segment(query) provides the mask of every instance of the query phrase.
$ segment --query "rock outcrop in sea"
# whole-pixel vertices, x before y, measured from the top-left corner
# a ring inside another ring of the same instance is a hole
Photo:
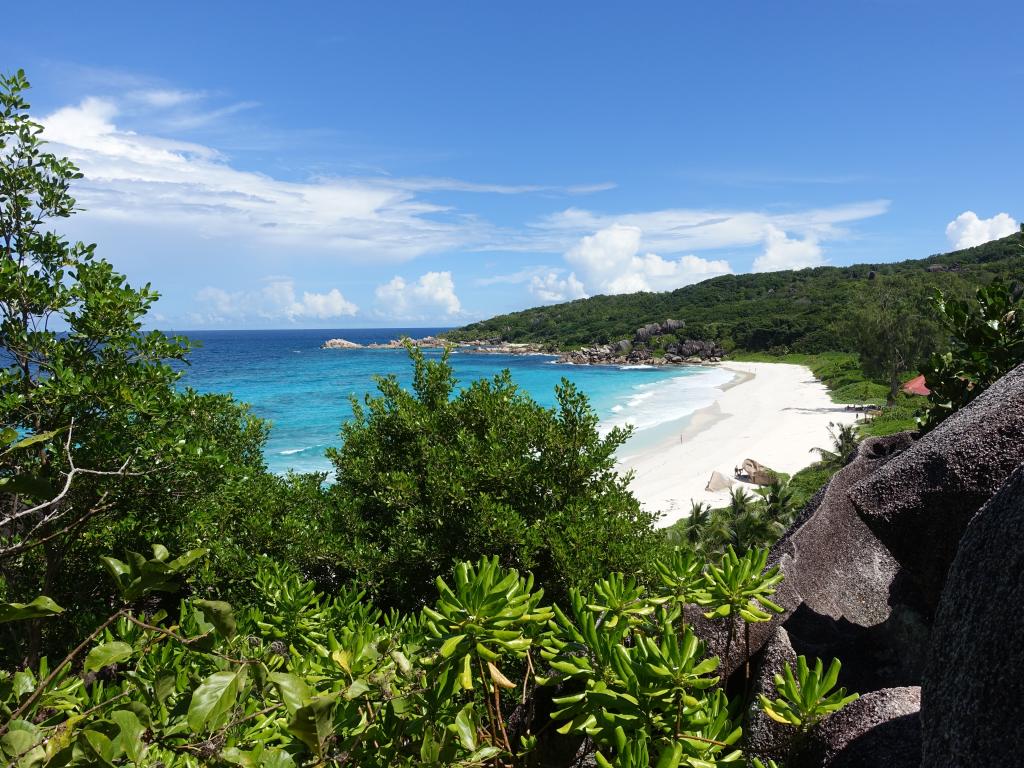
[[[751,689],[773,697],[772,678],[787,660],[792,663],[797,655],[843,661],[840,683],[862,698],[820,723],[793,752],[786,732],[754,708],[748,726],[748,749],[753,755],[786,761],[787,768],[846,768],[883,765],[889,768],[965,768],[978,765],[1024,765],[1024,502],[1024,368],[1022,364],[933,431],[919,438],[910,433],[865,440],[849,463],[813,498],[786,536],[772,548],[769,564],[778,566],[785,577],[775,598],[785,611],[769,622],[751,625],[750,646],[755,671]],[[693,610],[692,620],[712,652],[725,656],[725,629]],[[743,654],[732,652],[726,671],[742,688]]]

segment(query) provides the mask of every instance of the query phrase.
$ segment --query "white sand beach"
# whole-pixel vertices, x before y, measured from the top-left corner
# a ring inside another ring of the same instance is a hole
[[[807,367],[789,364],[729,362],[720,366],[736,374],[713,405],[695,412],[680,432],[634,455],[625,457],[619,466],[623,470],[635,470],[631,489],[646,509],[661,511],[664,515],[658,525],[667,526],[688,514],[692,500],[709,502],[714,506],[725,505],[729,491],[713,493],[704,490],[711,474],[715,469],[730,479],[744,459],[751,458],[777,471],[792,474],[817,460],[811,448],[832,446],[828,428],[830,422],[847,423],[856,421],[857,413],[831,401],[826,387],[814,377]]]

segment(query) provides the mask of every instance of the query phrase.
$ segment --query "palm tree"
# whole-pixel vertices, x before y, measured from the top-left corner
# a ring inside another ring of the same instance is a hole
[[[734,518],[729,507],[711,510],[708,520],[704,528],[700,544],[706,555],[714,555],[722,552],[733,539],[733,524]]]
[[[731,490],[729,505],[729,511],[735,518],[749,510],[754,497],[746,491],[743,487],[738,487]]]
[[[768,518],[764,511],[762,506],[751,506],[732,520],[732,529],[729,544],[742,553],[758,547],[771,546],[781,535],[785,531],[785,527],[779,522]]]
[[[796,511],[794,505],[793,492],[787,483],[777,478],[769,485],[757,491],[761,499],[761,505],[765,515],[770,521],[779,523],[787,526],[791,523]]]
[[[686,520],[684,528],[684,537],[695,551],[699,549],[710,520],[711,512],[711,505],[704,502],[692,502],[689,516]]]
[[[810,452],[817,452],[821,457],[822,462],[830,466],[840,468],[846,464],[847,460],[856,448],[859,442],[856,433],[856,426],[852,424],[838,424],[830,422],[828,431],[832,441],[832,449],[818,448],[812,448]]]

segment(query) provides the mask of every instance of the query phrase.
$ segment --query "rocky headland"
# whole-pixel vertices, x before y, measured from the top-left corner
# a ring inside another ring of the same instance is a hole
[[[726,351],[715,342],[685,338],[683,321],[668,319],[661,323],[652,323],[638,328],[632,338],[624,338],[612,344],[599,344],[565,352],[550,343],[509,342],[498,339],[480,339],[465,341],[456,341],[434,336],[415,339],[405,338],[363,345],[340,338],[326,340],[321,347],[325,349],[402,349],[408,344],[420,348],[452,348],[465,352],[483,354],[529,355],[542,354],[557,355],[560,363],[586,365],[688,365],[720,362]]]

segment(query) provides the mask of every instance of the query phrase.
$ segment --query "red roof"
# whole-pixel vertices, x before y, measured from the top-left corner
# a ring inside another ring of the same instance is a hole
[[[925,383],[925,375],[920,375],[902,384],[902,389],[906,394],[915,395],[928,396],[930,392]]]

